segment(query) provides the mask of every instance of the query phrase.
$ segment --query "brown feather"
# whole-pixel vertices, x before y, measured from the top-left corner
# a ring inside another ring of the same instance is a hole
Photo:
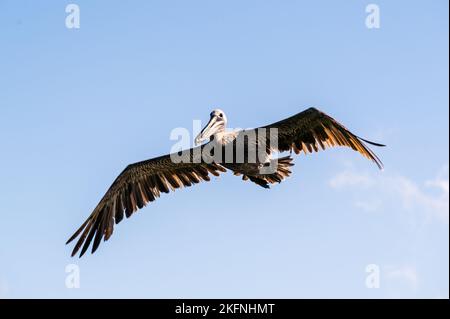
[[[102,240],[107,241],[114,232],[114,224],[118,224],[125,216],[129,217],[136,211],[160,196],[161,192],[165,193],[183,186],[190,186],[201,181],[210,181],[209,173],[218,176],[220,172],[226,172],[225,168],[218,164],[201,162],[183,163],[172,163],[170,154],[160,157],[130,165],[117,177],[90,216],[66,242],[69,243],[78,237],[78,240],[72,252],[73,257],[81,248],[80,257],[84,255],[92,241],[92,253],[97,250]],[[191,149],[191,159],[194,153]]]
[[[281,121],[262,127],[268,129],[274,128],[278,129],[278,151],[286,151],[293,150],[297,155],[301,150],[306,154],[319,151],[319,147],[323,150],[328,147],[343,146],[349,147],[371,160],[380,168],[383,168],[382,163],[378,157],[363,142],[377,146],[384,146],[384,145],[365,140],[355,135],[331,117],[320,111],[314,108],[310,108],[298,114]]]

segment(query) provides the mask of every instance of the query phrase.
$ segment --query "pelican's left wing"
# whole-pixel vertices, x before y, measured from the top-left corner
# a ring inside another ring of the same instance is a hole
[[[328,147],[341,146],[347,146],[360,153],[367,158],[371,160],[381,169],[383,166],[382,162],[370,148],[366,146],[364,142],[376,146],[384,146],[384,145],[368,141],[359,137],[351,132],[341,124],[331,117],[315,108],[310,108],[293,116],[278,122],[262,127],[266,129],[275,128],[278,130],[278,145],[277,149],[280,151],[286,151],[293,150],[297,154],[302,151],[306,154],[308,153],[317,152],[319,148],[324,149]]]
[[[83,245],[80,256],[84,254],[93,239],[92,253],[96,251],[102,239],[108,240],[113,232],[114,224],[118,224],[124,216],[129,217],[136,211],[160,196],[161,192],[166,193],[179,187],[188,186],[204,181],[210,181],[209,173],[218,176],[220,172],[225,172],[226,168],[214,163],[207,163],[203,161],[194,159],[195,154],[199,154],[198,158],[201,158],[200,152],[196,152],[200,147],[186,151],[191,159],[180,163],[173,161],[170,155],[163,156],[129,165],[115,180],[89,217],[66,243],[69,243],[81,234],[72,252],[73,257]]]

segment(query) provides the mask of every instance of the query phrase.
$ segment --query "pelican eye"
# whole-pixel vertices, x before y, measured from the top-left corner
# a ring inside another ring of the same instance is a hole
[[[223,113],[220,113],[219,116],[221,119],[223,117]]]

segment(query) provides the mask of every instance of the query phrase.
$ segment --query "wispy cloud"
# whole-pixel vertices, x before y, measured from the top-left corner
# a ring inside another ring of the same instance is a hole
[[[446,193],[448,197],[449,191],[449,166],[445,165],[440,171],[437,176],[433,179],[426,182],[426,186],[429,187],[434,187],[440,189],[445,195]]]
[[[382,205],[382,201],[381,203],[379,200],[369,200],[371,201],[365,200],[367,201],[360,200],[356,200],[354,203],[355,207],[356,207],[366,212],[375,212],[379,211],[379,210]]]
[[[335,176],[329,181],[329,185],[333,188],[339,189],[337,188],[352,187],[369,187],[374,185],[374,179],[367,173],[357,173],[353,171],[347,170],[340,173]]]
[[[382,208],[384,201],[396,201],[400,204],[402,209],[409,211],[420,211],[425,213],[429,217],[438,219],[448,224],[449,220],[449,169],[448,164],[441,168],[437,175],[429,180],[422,183],[418,183],[407,177],[398,174],[386,172],[374,174],[375,173],[359,172],[348,169],[336,175],[329,180],[329,186],[335,189],[346,189],[365,190],[364,197],[355,199],[353,204],[357,207],[365,211],[376,211]],[[376,194],[372,198],[368,193]]]
[[[410,289],[414,292],[418,290],[419,286],[419,278],[418,273],[415,267],[410,265],[405,265],[397,267],[392,266],[386,267],[387,273],[387,278],[390,282],[390,284],[397,283],[401,284],[405,284]]]

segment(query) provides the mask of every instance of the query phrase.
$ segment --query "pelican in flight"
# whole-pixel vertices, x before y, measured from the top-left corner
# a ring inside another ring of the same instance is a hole
[[[216,176],[229,170],[244,180],[248,180],[264,188],[269,188],[270,184],[279,183],[291,174],[292,158],[292,151],[298,154],[302,151],[306,154],[336,146],[346,146],[358,152],[373,162],[381,169],[383,163],[365,143],[377,146],[385,146],[358,137],[330,116],[314,108],[310,108],[293,116],[272,124],[255,129],[235,131],[226,131],[227,117],[222,110],[216,109],[211,112],[209,122],[196,138],[195,143],[200,145],[182,152],[177,152],[128,165],[115,180],[88,218],[68,240],[67,244],[78,238],[72,253],[73,257],[81,248],[80,257],[84,254],[92,243],[92,254],[96,251],[102,240],[107,241],[113,233],[114,225],[119,223],[124,216],[129,217],[135,212],[159,197],[161,193],[167,193],[181,187],[188,187],[203,181],[210,181],[210,174]],[[272,152],[291,152],[287,157],[271,158]],[[252,146],[257,152],[263,149],[264,156],[251,156]],[[239,150],[243,152],[239,158]],[[228,155],[231,148],[232,154]]]

